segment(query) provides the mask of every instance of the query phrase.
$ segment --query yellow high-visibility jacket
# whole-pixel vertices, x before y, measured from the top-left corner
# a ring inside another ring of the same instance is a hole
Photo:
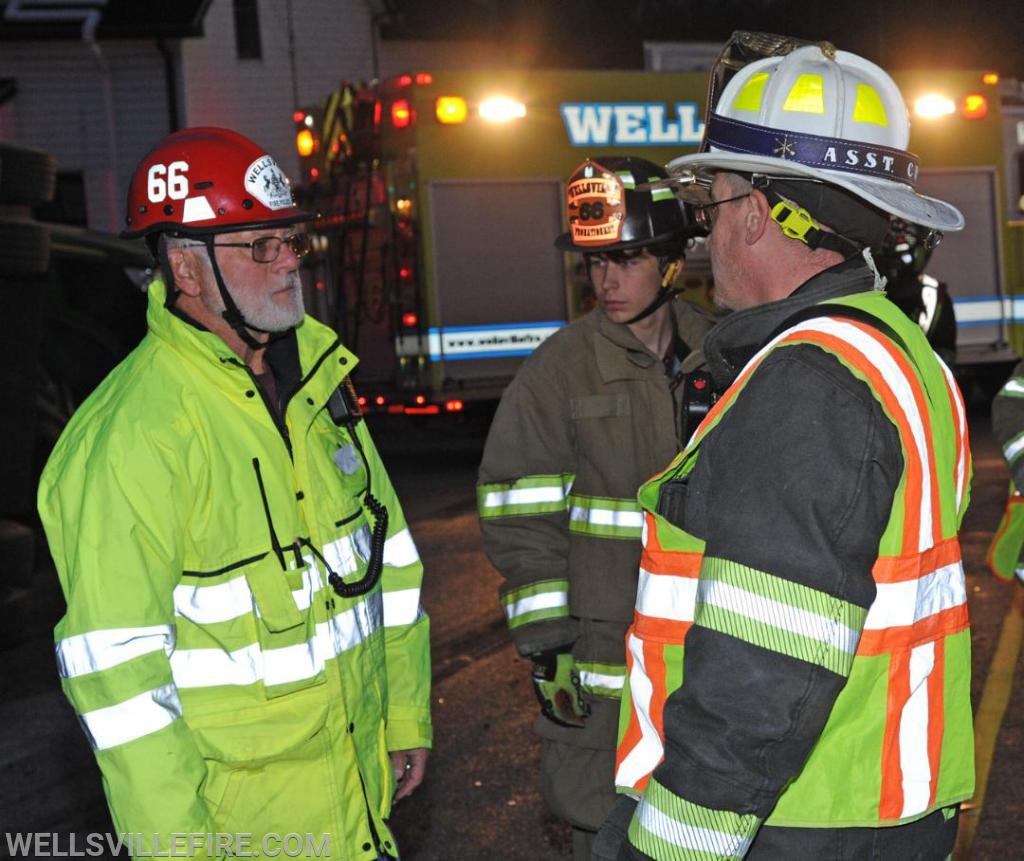
[[[387,824],[394,787],[387,751],[430,746],[429,622],[419,603],[422,566],[395,494],[364,424],[351,427],[333,420],[327,404],[357,362],[332,331],[309,318],[267,352],[277,374],[284,419],[276,420],[247,366],[215,335],[195,327],[166,309],[164,284],[150,285],[147,337],[75,413],[44,470],[38,504],[68,606],[54,633],[62,684],[96,753],[115,827],[167,848],[173,833],[249,834],[254,848],[265,834],[310,834],[319,847],[328,836],[331,858],[362,859],[397,853]],[[388,509],[382,575],[366,594],[343,598],[326,581],[331,574],[353,583],[365,575],[376,517],[364,510],[366,488]]]

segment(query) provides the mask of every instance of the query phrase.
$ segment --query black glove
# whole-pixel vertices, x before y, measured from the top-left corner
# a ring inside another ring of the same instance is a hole
[[[590,713],[590,707],[582,698],[579,674],[576,669],[574,659],[571,653],[551,650],[532,655],[533,668],[532,677],[535,692],[541,705],[543,714],[555,723],[569,727],[582,727],[585,719]]]
[[[628,828],[638,803],[636,799],[628,795],[620,795],[615,804],[597,833],[592,844],[592,861],[615,861],[619,856],[620,850],[624,844],[628,844]]]

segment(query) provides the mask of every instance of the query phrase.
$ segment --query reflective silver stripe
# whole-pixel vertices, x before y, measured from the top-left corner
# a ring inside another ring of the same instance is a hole
[[[176,615],[187,619],[197,625],[205,625],[228,621],[258,611],[248,583],[243,575],[229,581],[209,586],[193,584],[180,584],[174,589],[173,598]],[[303,586],[291,592],[299,611],[309,609],[316,594],[322,589],[322,581],[317,567],[305,559],[308,566],[302,572]]]
[[[708,580],[703,582],[700,593],[705,603],[749,619],[760,621],[779,629],[829,645],[840,651],[852,655],[855,651],[861,633],[830,617],[825,616],[736,587],[728,583]]]
[[[404,567],[417,563],[420,558],[409,528],[405,528],[387,539],[384,546],[383,560],[385,565],[393,567]]]
[[[568,606],[568,594],[564,591],[550,591],[524,597],[506,605],[505,610],[507,618],[511,621],[520,616],[536,611]]]
[[[201,688],[222,685],[247,685],[262,681],[269,686],[285,684],[313,677],[323,669],[326,661],[361,643],[382,625],[383,610],[380,592],[317,625],[315,635],[309,641],[278,649],[263,649],[255,643],[231,652],[215,649],[178,649],[171,655],[170,662],[175,682],[180,689]]]
[[[559,485],[555,486],[520,488],[511,488],[501,491],[488,491],[483,498],[483,505],[484,509],[509,506],[524,506],[542,503],[553,503],[564,502],[568,492],[566,487]]]
[[[644,641],[631,632],[627,637],[627,649],[633,660],[629,673],[630,703],[633,719],[640,734],[628,751],[624,745],[620,748],[615,780],[617,786],[635,789],[640,781],[648,776],[662,759],[664,750],[661,734],[652,714],[652,704],[654,689],[650,673],[645,665]]]
[[[383,596],[384,623],[385,627],[394,627],[412,624],[423,614],[420,608],[420,592],[418,588],[393,591],[384,591]]]
[[[1007,461],[1011,461],[1015,459],[1020,452],[1024,449],[1024,433],[1021,433],[1008,442],[1003,448],[1004,456]]]
[[[580,670],[579,673],[581,684],[586,687],[595,687],[613,690],[620,690],[624,688],[625,675],[616,675],[606,674],[585,670]]]
[[[371,534],[368,526],[364,523],[359,529],[352,533],[341,536],[323,547],[322,553],[331,569],[342,577],[355,572],[370,558]]]
[[[693,621],[698,581],[697,577],[687,577],[665,574],[655,574],[641,568],[639,574],[636,610],[645,616],[668,619],[676,621]]]
[[[647,798],[640,801],[636,814],[642,827],[660,839],[674,846],[699,852],[702,857],[725,859],[742,858],[747,852],[751,843],[751,838],[739,839],[738,835],[732,833],[693,826],[676,820],[657,809]]]
[[[136,696],[115,705],[94,710],[81,714],[81,722],[95,751],[108,749],[134,740],[161,730],[181,717],[182,709],[178,694],[172,683]]]
[[[619,510],[582,505],[573,505],[570,509],[570,519],[579,522],[586,522],[593,525],[634,529],[641,530],[643,526],[643,514],[639,511],[633,511]]]
[[[103,629],[61,639],[56,646],[56,656],[60,675],[64,678],[74,678],[114,667],[140,656],[162,650],[169,655],[174,647],[175,633],[169,624],[135,628]]]
[[[920,578],[901,582],[877,583],[876,598],[869,609],[864,630],[878,630],[895,627],[909,626],[922,619],[967,603],[965,579],[962,563],[958,562],[943,567]]]
[[[927,681],[935,665],[935,642],[929,642],[911,649],[908,671],[910,696],[901,711],[899,722],[899,748],[901,783],[903,795],[903,805],[900,816],[907,817],[925,812],[931,802],[932,767],[928,749],[930,740],[935,734],[935,729],[929,727],[930,717],[930,693]]]
[[[1000,393],[1013,396],[1019,396],[1024,397],[1024,379],[1017,377],[1011,377],[1003,386]]]

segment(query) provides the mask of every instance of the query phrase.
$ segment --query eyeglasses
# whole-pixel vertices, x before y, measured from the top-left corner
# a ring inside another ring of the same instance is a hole
[[[258,263],[272,263],[279,257],[282,246],[287,244],[292,253],[299,259],[305,256],[311,251],[311,241],[309,235],[305,233],[295,233],[284,237],[272,236],[261,237],[250,242],[230,243],[214,243],[215,247],[233,247],[250,248],[253,260]]]
[[[697,205],[693,207],[695,219],[698,225],[710,233],[714,224],[712,213],[715,208],[727,203],[744,199],[752,195],[752,191],[747,193],[726,199],[711,202],[701,205]]]

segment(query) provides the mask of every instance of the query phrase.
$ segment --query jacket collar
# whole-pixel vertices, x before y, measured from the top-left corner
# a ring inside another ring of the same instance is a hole
[[[299,371],[308,375],[325,359],[328,353],[336,353],[341,378],[351,373],[359,360],[343,346],[332,330],[307,315],[300,325],[268,348],[268,358],[276,373],[283,371],[290,385],[297,384]],[[166,307],[166,284],[157,277],[148,286],[147,324],[152,334],[179,350],[185,349],[193,356],[204,357],[221,365],[236,366],[242,362],[222,339],[186,316]]]
[[[767,341],[776,328],[797,311],[833,298],[870,291],[874,288],[874,274],[862,258],[856,257],[842,262],[812,277],[784,299],[728,314],[710,331],[704,342],[704,352],[716,391],[723,391],[730,385],[748,361]]]
[[[597,368],[603,382],[609,382],[621,380],[642,380],[648,376],[650,367],[661,363],[660,358],[654,356],[632,332],[626,324],[612,322],[599,307],[588,315],[587,321],[596,331],[594,339]]]

